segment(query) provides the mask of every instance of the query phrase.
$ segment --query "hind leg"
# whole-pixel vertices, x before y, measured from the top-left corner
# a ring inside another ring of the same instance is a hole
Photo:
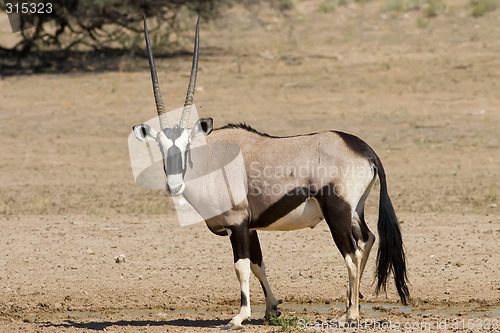
[[[360,282],[366,266],[367,261],[369,257],[370,252],[375,241],[375,236],[368,228],[364,220],[363,213],[358,216],[355,212],[352,220],[353,230],[353,235],[355,239],[356,243],[357,250],[361,253],[361,257],[359,277]],[[363,295],[359,291],[359,298],[362,299]]]
[[[365,221],[364,216],[364,206],[370,192],[376,180],[376,175],[374,175],[373,179],[367,187],[364,193],[357,204],[356,208],[353,212],[352,217],[353,234],[356,240],[357,247],[362,254],[361,265],[360,280],[364,271],[370,252],[375,241],[375,236],[369,229]],[[364,298],[363,297],[360,292],[360,298]]]
[[[370,252],[375,241],[375,236],[369,229],[364,219],[364,215],[363,213],[358,216],[356,213],[353,219],[353,224],[357,222],[360,228],[360,233],[357,237],[357,246],[359,250],[362,254],[361,265],[360,270],[361,268],[361,277],[363,273],[366,266],[367,261],[369,257]]]
[[[277,300],[273,294],[266,275],[265,269],[265,265],[263,261],[261,249],[258,237],[257,232],[253,230],[249,230],[250,248],[250,266],[253,273],[259,280],[263,290],[265,297],[266,301],[266,305],[265,318],[270,319],[273,314],[278,315],[277,307],[280,302]]]
[[[338,197],[329,197],[324,203],[322,208],[325,219],[330,229],[334,241],[344,258],[349,277],[349,284],[347,290],[346,304],[347,306],[346,321],[355,321],[359,320],[359,285],[362,272],[361,267],[363,255],[358,246],[353,229],[352,218],[352,210],[350,205]]]
[[[359,296],[360,292],[359,290],[361,274],[361,266],[362,254],[357,248],[353,253],[347,253],[345,257],[344,257],[349,277],[349,283],[346,300],[347,298],[347,307],[346,320],[350,322],[359,320],[359,310],[360,306],[359,301]]]

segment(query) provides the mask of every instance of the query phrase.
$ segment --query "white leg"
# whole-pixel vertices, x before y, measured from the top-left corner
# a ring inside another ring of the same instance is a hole
[[[250,259],[246,258],[244,259],[240,259],[234,264],[236,273],[238,279],[240,284],[241,294],[241,305],[239,314],[234,317],[223,329],[242,329],[242,322],[250,317],[251,313],[250,305],[249,288],[250,266]]]
[[[262,266],[256,265],[258,264],[250,263],[251,270],[254,274],[259,280],[263,289],[265,295],[266,301],[266,305],[265,318],[270,319],[272,314],[275,313],[279,315],[279,312],[277,312],[277,307],[280,302],[276,299],[272,292],[271,288],[268,282],[265,270],[265,265],[262,261]]]
[[[357,321],[359,318],[359,288],[361,272],[361,265],[362,255],[359,250],[355,250],[354,254],[346,254],[345,259],[346,264],[349,276],[348,299],[348,304],[346,317],[347,321]]]

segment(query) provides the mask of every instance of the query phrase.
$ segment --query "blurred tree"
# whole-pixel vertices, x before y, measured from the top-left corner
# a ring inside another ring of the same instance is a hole
[[[11,48],[4,48],[0,46],[0,64],[14,68],[37,68],[46,67],[46,64],[64,60],[70,54],[77,52],[93,52],[102,53],[122,52],[134,53],[143,48],[143,29],[142,25],[143,13],[148,17],[149,28],[151,32],[157,31],[152,41],[156,46],[169,46],[177,41],[170,38],[173,33],[177,34],[183,30],[181,17],[187,17],[183,14],[199,15],[204,19],[210,19],[216,17],[222,9],[241,3],[246,6],[267,3],[272,7],[282,11],[290,9],[293,0],[106,0],[30,0],[29,2],[46,3],[50,2],[54,5],[54,9],[51,13],[23,15],[19,16],[18,29],[21,33],[19,42]],[[6,6],[0,2],[0,11],[6,11]],[[52,21],[49,23],[39,24],[48,20]],[[57,7],[57,2],[64,4]],[[183,29],[190,29],[194,27],[190,26]]]
[[[81,46],[92,49],[119,48],[130,47],[134,40],[131,36],[138,32],[142,32],[142,14],[146,13],[147,18],[152,18],[155,23],[151,24],[151,31],[160,29],[166,34],[178,30],[177,17],[181,9],[201,15],[207,19],[217,14],[218,9],[231,4],[235,0],[131,0],[127,1],[119,0],[63,0],[64,6],[58,6],[54,0],[54,10],[50,13],[38,13],[20,16],[19,27],[22,39],[10,50],[11,54],[22,57],[32,52],[52,50],[68,50]],[[52,19],[53,24],[40,24],[43,15],[43,20]],[[2,11],[6,10],[5,5],[0,5]],[[51,2],[47,0],[37,0],[37,2]]]

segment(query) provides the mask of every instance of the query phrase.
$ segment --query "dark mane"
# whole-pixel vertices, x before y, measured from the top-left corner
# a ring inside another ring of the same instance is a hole
[[[228,124],[224,126],[217,129],[215,130],[230,129],[241,129],[257,134],[261,136],[272,138],[278,138],[278,137],[270,135],[269,134],[260,132],[248,125],[244,123],[240,123],[238,124]]]

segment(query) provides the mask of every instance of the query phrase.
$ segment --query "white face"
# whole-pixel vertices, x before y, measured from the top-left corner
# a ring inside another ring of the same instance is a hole
[[[184,191],[185,187],[183,177],[187,167],[187,157],[189,148],[191,141],[190,131],[187,129],[182,129],[178,127],[166,128],[159,132],[157,136],[158,145],[162,154],[163,160],[164,171],[167,178],[167,183],[168,191],[173,195],[179,195]]]
[[[209,135],[213,128],[213,122],[211,118],[204,118],[197,121],[193,129],[184,129],[177,126],[170,128],[165,128],[158,133],[148,125],[144,124],[134,126],[133,130],[136,137],[139,141],[145,142],[154,140],[158,143],[163,159],[164,172],[167,179],[167,190],[173,195],[178,195],[182,194],[185,188],[184,175],[188,167],[189,161],[188,157],[191,141],[198,135]]]

